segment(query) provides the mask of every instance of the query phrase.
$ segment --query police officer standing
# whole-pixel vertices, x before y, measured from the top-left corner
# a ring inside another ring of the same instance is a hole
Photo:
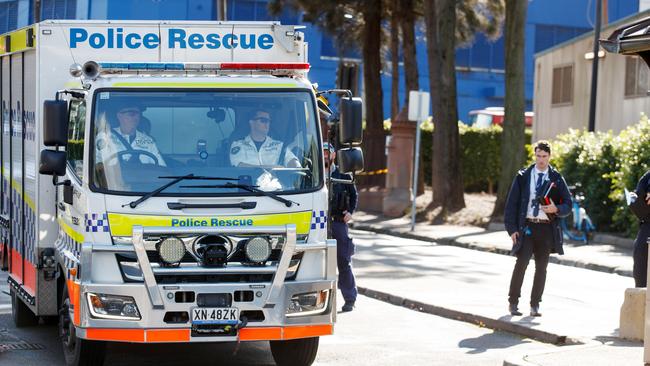
[[[648,240],[650,236],[650,222],[645,219],[640,219],[638,234],[634,243],[633,260],[633,275],[635,282],[635,287],[642,288],[647,286],[648,251]],[[642,176],[637,185],[635,192],[638,198],[644,200],[647,205],[650,205],[650,170]]]
[[[345,302],[342,308],[342,312],[348,312],[354,309],[357,293],[355,279],[352,269],[351,257],[354,253],[354,245],[348,233],[348,222],[352,219],[352,214],[356,208],[358,200],[358,196],[356,188],[353,184],[348,184],[333,182],[331,186],[332,190],[330,197],[331,232],[337,243],[337,263],[339,275],[338,282],[338,286],[341,291]],[[323,143],[326,170],[330,178],[351,181],[352,177],[348,174],[341,173],[334,164],[336,153],[333,147],[328,143]]]
[[[97,135],[96,150],[97,161],[101,161],[105,164],[109,163],[113,163],[119,159],[129,160],[133,157],[126,153],[119,158],[117,154],[124,151],[134,151],[134,155],[144,164],[155,164],[161,166],[166,166],[165,162],[158,149],[152,137],[137,129],[141,119],[142,112],[142,108],[135,102],[126,99],[121,101],[116,102],[116,115],[119,125],[107,133],[102,131]],[[136,153],[141,150],[145,153]]]

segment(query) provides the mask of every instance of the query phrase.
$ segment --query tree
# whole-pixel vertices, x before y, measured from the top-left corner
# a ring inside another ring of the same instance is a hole
[[[432,206],[442,206],[443,213],[456,211],[464,207],[463,177],[460,162],[460,140],[458,130],[458,120],[455,63],[455,49],[457,44],[470,42],[477,30],[492,36],[498,35],[502,18],[503,0],[425,0],[425,14],[431,100],[435,126],[433,136],[433,169],[432,176],[433,193]]]
[[[365,96],[364,104],[365,108],[366,126],[364,133],[364,150],[367,172],[385,168],[386,160],[384,152],[385,146],[385,134],[383,128],[383,93],[381,79],[382,64],[381,60],[382,20],[384,16],[384,5],[382,0],[336,0],[322,1],[300,0],[270,0],[269,7],[272,13],[279,14],[285,6],[304,12],[303,19],[316,25],[326,33],[334,36],[339,45],[355,45],[362,49],[363,67],[363,76]],[[383,185],[383,175],[371,175],[366,181],[366,185]]]
[[[502,168],[498,186],[497,199],[492,216],[497,217],[503,216],[506,198],[514,175],[524,162],[525,126],[524,60],[525,24],[527,9],[527,1],[511,0],[506,0],[505,39],[505,111],[501,149]]]

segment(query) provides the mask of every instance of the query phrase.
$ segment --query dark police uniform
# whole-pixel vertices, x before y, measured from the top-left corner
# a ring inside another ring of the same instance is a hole
[[[357,295],[357,290],[354,275],[352,271],[352,267],[351,258],[354,253],[354,245],[352,239],[348,233],[348,226],[343,220],[345,210],[351,214],[356,210],[358,199],[357,188],[352,184],[332,183],[332,190],[330,206],[331,224],[331,230],[332,236],[337,240],[337,264],[339,273],[338,284],[346,303],[355,303]],[[339,172],[336,166],[332,166],[334,170],[331,173],[331,178],[337,179],[348,180],[353,179],[350,175]]]
[[[647,283],[648,239],[650,236],[650,222],[642,220],[640,222],[638,234],[634,243],[633,260],[633,274],[636,287],[646,287]],[[647,192],[650,192],[650,171],[647,171],[639,181],[636,188],[637,199],[645,200]]]

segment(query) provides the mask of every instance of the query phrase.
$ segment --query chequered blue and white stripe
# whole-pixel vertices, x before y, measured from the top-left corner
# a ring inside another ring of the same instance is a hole
[[[311,225],[311,229],[313,230],[318,228],[323,229],[326,227],[327,220],[327,216],[325,211],[312,211]]]
[[[85,232],[109,232],[109,227],[107,215],[106,213],[102,214],[91,214],[85,214]]]
[[[82,243],[76,241],[71,237],[65,233],[66,232],[61,231],[61,235],[57,245],[57,249],[63,259],[66,270],[66,279],[74,279],[70,274],[70,269],[77,268],[80,256]]]
[[[11,201],[11,214],[12,228],[15,229],[12,239],[12,247],[16,249],[22,257],[26,259],[33,264],[37,264],[36,245],[36,216],[34,211],[28,204],[24,203],[24,215],[23,220],[20,219],[23,214],[23,197],[17,190],[11,189],[12,200]],[[7,181],[3,176],[3,184],[6,192],[9,187]],[[8,193],[3,198],[5,204],[8,204]],[[21,234],[24,228],[24,247],[23,244],[23,237]]]

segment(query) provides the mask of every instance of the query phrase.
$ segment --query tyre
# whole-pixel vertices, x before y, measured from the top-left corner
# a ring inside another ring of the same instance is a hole
[[[58,331],[62,344],[65,361],[67,366],[100,366],[104,364],[106,349],[106,342],[84,340],[77,337],[75,328],[70,313],[70,301],[68,293],[67,286],[65,286],[62,291],[58,319]]]
[[[318,336],[313,338],[308,338],[283,341],[270,341],[271,352],[275,361],[278,366],[309,366],[314,362],[318,349],[319,340]]]
[[[32,326],[38,325],[38,318],[24,302],[17,297],[17,293],[12,289],[11,291],[12,311],[12,316],[14,323],[17,328]]]

